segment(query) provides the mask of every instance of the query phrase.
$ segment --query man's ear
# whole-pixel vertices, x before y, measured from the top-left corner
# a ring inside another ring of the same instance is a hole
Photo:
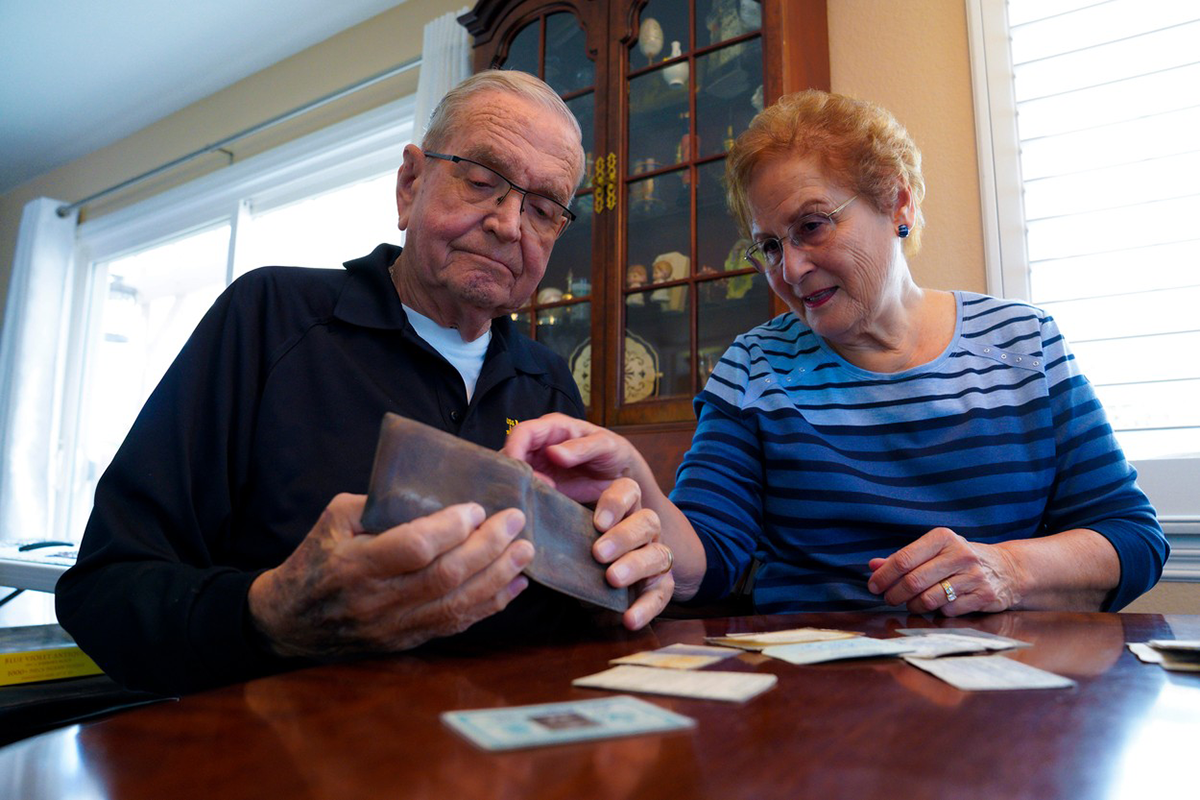
[[[424,153],[416,145],[409,144],[403,149],[403,161],[397,173],[396,192],[396,199],[398,219],[398,229],[403,231],[407,229],[423,169],[425,164]]]

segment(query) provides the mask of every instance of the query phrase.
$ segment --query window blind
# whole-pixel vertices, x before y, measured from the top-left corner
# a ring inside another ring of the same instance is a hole
[[[1194,0],[1009,0],[1008,11],[1031,301],[1054,315],[1106,409],[1128,457],[1135,459],[1200,456],[1200,133],[1200,4]]]

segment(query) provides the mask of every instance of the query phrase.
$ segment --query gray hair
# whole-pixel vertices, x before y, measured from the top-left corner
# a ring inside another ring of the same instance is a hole
[[[475,95],[490,91],[499,91],[517,95],[530,100],[557,116],[569,125],[579,143],[574,186],[578,186],[582,180],[584,168],[581,131],[578,122],[566,104],[550,86],[535,76],[521,71],[490,69],[472,75],[445,94],[433,111],[421,144],[422,149],[439,149],[449,137],[451,132],[459,123],[466,106]]]

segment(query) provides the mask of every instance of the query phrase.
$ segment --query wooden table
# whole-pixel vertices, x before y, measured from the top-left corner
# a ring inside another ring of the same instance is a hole
[[[120,713],[101,721],[47,733],[0,749],[0,798],[44,798],[356,798],[565,798],[886,798],[894,800],[1006,798],[1138,798],[1195,796],[1200,725],[1200,674],[1171,673],[1136,660],[1123,644],[1153,638],[1200,638],[1200,617],[1022,612],[955,620],[889,615],[825,614],[697,620],[659,620],[646,632],[607,631],[576,641],[490,653],[405,655],[302,670]],[[527,704],[604,696],[601,692],[570,687],[570,679],[602,670],[611,657],[730,631],[766,630],[809,625],[854,629],[885,638],[897,627],[969,625],[1034,643],[1010,657],[1076,679],[1076,689],[966,694],[894,658],[805,666],[743,656],[724,668],[774,672],[778,686],[743,705],[650,696],[642,697],[697,720],[696,730],[495,754],[483,752],[442,726],[437,715],[444,710]]]

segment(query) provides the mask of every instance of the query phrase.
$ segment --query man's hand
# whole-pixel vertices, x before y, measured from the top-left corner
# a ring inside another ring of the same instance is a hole
[[[250,612],[255,625],[280,655],[318,657],[360,652],[390,652],[412,648],[434,638],[455,634],[506,607],[529,583],[520,573],[533,559],[533,547],[527,540],[514,540],[525,525],[524,513],[512,508],[487,517],[477,503],[456,505],[376,535],[365,535],[361,523],[366,496],[341,494],[334,498],[299,547],[280,566],[261,574],[252,584],[249,595]]]

